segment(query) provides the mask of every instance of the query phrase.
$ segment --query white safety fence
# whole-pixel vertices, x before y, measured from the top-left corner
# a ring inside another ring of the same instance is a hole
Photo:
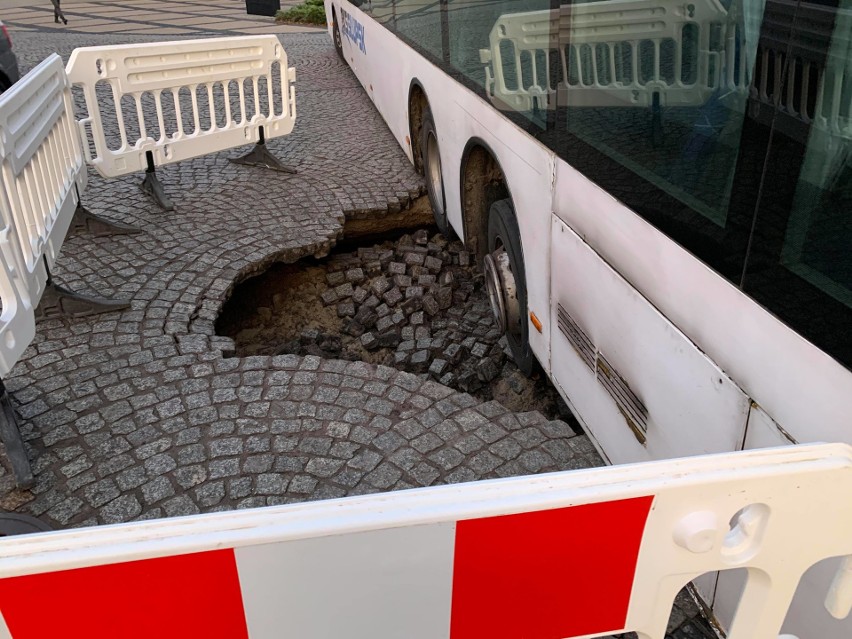
[[[3,303],[0,332],[0,376],[5,376],[34,336],[35,309],[45,290],[48,268],[54,265],[66,236],[78,202],[78,192],[85,190],[86,170],[81,142],[77,136],[69,83],[60,56],[52,54],[4,94],[0,100],[0,211],[2,221],[2,238],[3,265],[0,274],[0,293]]]
[[[0,222],[3,226],[0,230],[0,303],[2,307],[0,311],[0,378],[8,374],[26,348],[35,337],[35,325],[34,308],[22,280],[24,269],[17,243],[17,237],[4,193],[0,193]]]
[[[82,48],[74,50],[66,69],[73,85],[82,87],[87,113],[79,122],[89,162],[104,177],[113,177],[149,169],[146,153],[151,151],[155,165],[159,166],[260,141],[260,127],[267,140],[292,132],[296,115],[294,83],[296,70],[287,66],[287,56],[276,36],[266,35]]]
[[[88,639],[168,637],[421,639],[503,637],[585,637],[631,630],[644,639],[663,639],[676,593],[689,581],[709,571],[746,567],[749,575],[729,639],[776,639],[801,576],[809,567],[827,557],[847,557],[830,590],[822,595],[828,613],[841,619],[849,614],[852,600],[852,447],[838,444],[792,447],[482,482],[287,506],[31,535],[0,540],[0,636],[15,639],[84,636]]]
[[[523,111],[552,109],[558,106],[626,106],[649,107],[658,99],[660,106],[701,106],[720,87],[743,91],[746,86],[746,58],[734,44],[742,36],[736,22],[717,0],[697,0],[687,3],[676,0],[606,0],[563,6],[559,10],[503,14],[490,33],[490,47],[480,51],[480,61],[485,64],[486,86],[490,99],[510,109]]]

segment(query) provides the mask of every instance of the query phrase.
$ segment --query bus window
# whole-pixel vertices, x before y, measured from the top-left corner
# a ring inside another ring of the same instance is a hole
[[[800,174],[797,181],[791,214],[780,259],[784,265],[825,292],[852,307],[852,118],[852,13],[839,15],[828,53],[828,61],[817,84],[817,100],[813,104],[812,124]],[[852,0],[844,3],[852,7]]]
[[[852,366],[852,341],[849,337],[852,313],[852,0],[842,0],[830,20],[817,20],[827,12],[803,5],[795,27],[812,36],[817,29],[826,31],[807,48],[791,48],[787,65],[792,83],[779,104],[767,173],[744,280],[745,290],[770,310],[847,366]]]
[[[680,12],[664,10],[666,2],[635,0],[635,10],[625,10],[625,2],[612,6],[612,16],[602,9],[611,3],[586,2],[563,6],[559,16],[559,43],[568,67],[578,69],[572,74],[566,73],[566,86],[556,94],[556,105],[569,135],[564,142],[577,138],[680,202],[721,229],[725,229],[738,162],[750,80],[757,47],[758,31],[746,29],[745,3],[757,12],[757,3],[736,0],[727,8],[715,2],[699,1]],[[749,22],[760,24],[760,13],[749,18]],[[646,16],[659,14],[658,18],[650,22]]]
[[[443,60],[443,51],[441,5],[440,0],[372,0],[373,15],[404,40],[415,46],[420,52],[431,58],[434,63]]]
[[[559,80],[557,70],[560,60],[558,49],[547,44],[555,34],[550,23],[550,0],[499,0],[491,2],[471,2],[467,0],[447,0],[449,60],[453,72],[482,89],[505,111],[510,111],[537,125],[538,129],[545,128],[547,94],[554,90]],[[526,26],[517,16],[533,15],[536,26],[536,38],[543,41],[542,46],[534,48],[521,46],[519,35],[514,29]],[[537,103],[528,99],[528,95],[541,96]]]
[[[775,38],[786,39],[790,28],[782,7],[780,20],[764,20],[764,5],[777,12],[779,1],[731,0],[699,0],[685,4],[673,0],[567,1],[561,3],[529,1],[476,3],[473,8],[449,12],[450,58],[453,69],[481,88],[493,105],[585,175],[736,284],[741,282],[762,169],[768,148],[770,126],[753,120],[748,110],[766,24],[773,25]],[[477,47],[482,70],[475,69],[473,49]]]

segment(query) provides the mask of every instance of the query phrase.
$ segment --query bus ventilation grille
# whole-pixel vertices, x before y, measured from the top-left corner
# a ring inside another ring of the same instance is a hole
[[[627,383],[608,362],[602,353],[598,352],[596,365],[597,379],[611,396],[636,437],[641,443],[645,443],[647,430],[648,412],[643,403],[630,388]]]
[[[558,325],[560,330],[590,370],[595,371],[595,366],[596,350],[591,340],[575,321],[570,316],[560,303],[557,310],[558,320]]]
[[[647,409],[625,380],[596,348],[590,338],[565,310],[560,303],[557,308],[558,324],[560,330],[577,353],[611,397],[637,439],[643,444],[645,443],[649,416]]]

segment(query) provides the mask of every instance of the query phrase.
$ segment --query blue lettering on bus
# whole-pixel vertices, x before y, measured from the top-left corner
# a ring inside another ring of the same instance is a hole
[[[362,53],[366,54],[366,47],[364,26],[349,14],[345,10],[341,9],[342,19],[342,32],[350,41],[360,49]]]

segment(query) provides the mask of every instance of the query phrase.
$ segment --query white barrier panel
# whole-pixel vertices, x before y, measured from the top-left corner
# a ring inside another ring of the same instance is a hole
[[[729,639],[776,639],[801,574],[825,557],[852,556],[852,446],[816,445],[757,451],[473,483],[287,506],[0,539],[0,609],[8,638],[29,639],[52,637],[97,639],[165,637],[419,639],[451,639],[585,637],[634,629],[645,639],[663,639],[673,600],[684,583],[706,572],[746,567],[750,574]],[[852,601],[852,574],[849,558],[825,598],[827,611],[838,617],[848,615]]]
[[[77,189],[84,190],[86,182],[86,167],[73,116],[69,83],[60,56],[52,54],[0,97],[0,214],[3,269],[0,286],[3,299],[2,329],[5,333],[0,342],[0,376],[5,375],[34,335],[34,309],[44,292],[47,274],[43,258],[51,268],[57,259],[77,206]],[[22,316],[9,317],[13,312]]]
[[[0,380],[6,377],[35,336],[35,321],[34,308],[28,293],[18,241],[10,209],[4,192],[0,190],[0,264],[0,303],[3,307],[0,311]]]
[[[607,0],[562,6],[559,10],[504,14],[499,18],[490,35],[490,48],[479,51],[481,62],[486,65],[486,88],[490,98],[503,103],[513,110],[551,109],[557,106],[650,106],[658,99],[661,106],[692,106],[704,104],[718,87],[732,83],[745,84],[745,55],[736,56],[734,46],[727,54],[711,45],[711,30],[718,30],[713,42],[733,42],[737,28],[721,4],[715,0],[697,0],[688,4],[675,0]]]
[[[73,85],[82,87],[88,115],[78,122],[88,153],[88,161],[106,178],[147,170],[146,152],[150,151],[159,166],[259,141],[259,127],[263,127],[266,140],[291,133],[295,119],[295,69],[287,67],[287,55],[276,36],[266,35],[82,48],[74,50],[66,69]]]

